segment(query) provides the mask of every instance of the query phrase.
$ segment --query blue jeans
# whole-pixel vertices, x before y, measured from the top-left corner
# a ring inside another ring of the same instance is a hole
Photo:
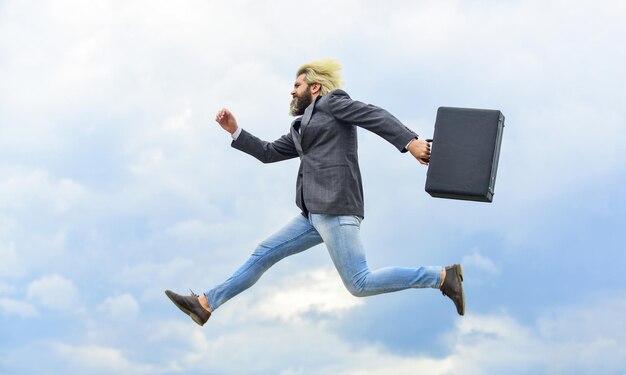
[[[392,292],[412,288],[439,288],[443,267],[436,266],[413,268],[389,267],[371,271],[367,265],[366,256],[360,238],[360,218],[356,216],[346,216],[310,214],[308,221],[303,215],[299,215],[276,233],[258,245],[248,260],[226,281],[205,293],[210,307],[213,311],[230,299],[253,285],[273,265],[285,257],[299,253],[323,242],[325,243],[332,260],[344,284],[350,293],[360,297]]]

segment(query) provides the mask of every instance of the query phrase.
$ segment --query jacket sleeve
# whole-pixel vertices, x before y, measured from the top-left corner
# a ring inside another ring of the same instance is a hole
[[[278,139],[272,142],[263,141],[248,132],[243,128],[241,133],[237,139],[231,143],[231,146],[252,156],[264,163],[271,163],[294,158],[299,156],[296,149],[292,138],[290,134],[283,135]]]
[[[347,93],[342,90],[334,90],[329,94],[329,107],[332,115],[338,120],[359,126],[372,132],[380,136],[389,142],[402,152],[406,152],[405,147],[411,139],[419,137],[418,135],[400,122],[399,120],[387,111],[383,109],[370,104],[366,104],[358,101],[352,100]]]

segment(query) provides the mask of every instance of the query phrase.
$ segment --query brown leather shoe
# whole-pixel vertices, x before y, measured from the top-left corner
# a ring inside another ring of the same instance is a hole
[[[190,316],[198,325],[203,326],[210,317],[211,313],[202,307],[198,299],[199,296],[192,292],[191,296],[182,296],[175,293],[169,290],[166,290],[165,293],[170,300],[182,311],[186,314]]]
[[[463,277],[463,272],[460,264],[455,264],[446,268],[446,275],[443,283],[440,289],[442,294],[450,298],[454,303],[459,315],[463,316],[465,311],[465,299],[462,285]]]

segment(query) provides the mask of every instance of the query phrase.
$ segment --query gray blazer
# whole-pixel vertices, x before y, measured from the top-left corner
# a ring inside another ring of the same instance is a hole
[[[418,136],[387,111],[378,107],[353,100],[342,90],[335,90],[326,95],[320,97],[306,109],[302,117],[293,121],[289,132],[273,142],[264,141],[243,130],[231,146],[253,156],[264,163],[276,162],[297,157],[301,159],[296,185],[296,204],[305,214],[309,212],[321,214],[364,216],[363,186],[358,162],[357,126],[371,131],[385,139],[402,152],[406,152],[405,145]]]

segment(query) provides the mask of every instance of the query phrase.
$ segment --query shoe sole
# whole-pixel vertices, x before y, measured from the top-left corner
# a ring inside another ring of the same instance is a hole
[[[203,322],[201,318],[177,303],[168,293],[165,293],[167,296],[175,305],[177,307],[183,312],[187,315],[190,316],[195,323],[201,326],[203,326],[205,322]]]
[[[463,270],[461,265],[456,263],[455,268],[458,276],[459,276],[461,283],[461,294],[462,306],[462,310],[458,313],[462,316],[464,316],[465,308],[465,301],[464,290],[462,286],[462,283],[464,279],[463,276]]]
[[[460,264],[456,264],[455,267],[458,275],[459,275],[461,282],[463,282],[463,270],[461,265]]]

